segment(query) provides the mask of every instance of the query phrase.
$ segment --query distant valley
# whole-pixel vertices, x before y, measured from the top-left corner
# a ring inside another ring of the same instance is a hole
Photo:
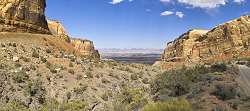
[[[99,49],[101,56],[102,59],[107,60],[113,60],[125,63],[133,63],[148,64],[153,65],[155,61],[160,60],[161,55],[163,51],[163,49]]]

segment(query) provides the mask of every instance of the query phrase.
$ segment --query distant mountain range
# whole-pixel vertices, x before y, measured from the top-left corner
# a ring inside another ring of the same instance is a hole
[[[98,49],[100,53],[105,55],[106,54],[162,54],[164,50],[162,49],[146,48],[136,48],[126,49],[110,48],[105,48],[101,49]]]
[[[148,64],[152,64],[156,61],[160,59],[160,57],[164,50],[162,49],[152,49],[154,48],[148,49],[137,48],[127,49],[122,49],[113,48],[109,49],[98,49],[101,55],[101,58],[104,59],[110,59],[122,62],[129,63],[139,63]]]

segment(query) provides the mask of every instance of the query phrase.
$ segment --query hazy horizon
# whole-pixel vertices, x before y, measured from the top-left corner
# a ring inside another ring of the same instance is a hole
[[[47,3],[46,14],[48,18],[58,20],[62,22],[71,37],[79,37],[88,39],[94,42],[95,46],[99,49],[108,48],[118,48],[122,49],[127,48],[153,48],[162,49],[166,47],[166,42],[171,41],[185,32],[191,29],[211,29],[217,25],[239,17],[242,15],[249,14],[250,10],[250,6],[249,1],[243,0],[211,0],[208,2],[201,2],[193,0],[116,0],[76,0],[72,1],[68,0],[49,0]]]

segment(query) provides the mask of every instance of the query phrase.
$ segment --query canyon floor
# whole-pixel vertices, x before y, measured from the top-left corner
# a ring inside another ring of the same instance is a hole
[[[221,63],[204,66],[199,66],[192,68],[184,68],[170,71],[166,71],[150,65],[130,63],[132,64],[106,60],[97,60],[89,58],[80,57],[67,42],[62,41],[55,37],[47,35],[32,34],[24,33],[0,33],[0,107],[0,111],[192,111],[247,111],[250,107],[250,97],[245,89],[249,88],[248,84],[242,83],[241,76],[248,76],[249,68],[232,64],[225,64]],[[244,80],[243,82],[249,83],[249,79]]]

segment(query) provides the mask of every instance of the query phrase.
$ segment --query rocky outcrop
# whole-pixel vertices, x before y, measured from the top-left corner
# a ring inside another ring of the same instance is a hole
[[[191,58],[190,57],[192,54],[192,48],[193,48],[196,43],[197,45],[197,39],[201,38],[199,37],[207,33],[209,31],[205,30],[195,29],[187,32],[182,35],[174,41],[170,42],[167,44],[167,48],[165,49],[163,54],[162,56],[162,60],[166,61],[179,62],[183,61],[187,61],[187,58]]]
[[[73,39],[71,39],[71,44],[75,47],[76,51],[78,51],[82,56],[89,57],[97,59],[101,58],[100,57],[100,55],[97,49],[96,51],[93,43],[93,42],[89,40]]]
[[[45,13],[45,9],[46,5],[45,0],[0,0],[0,32],[26,32],[33,33],[50,34],[50,30],[49,32],[48,27],[46,20]]]
[[[70,40],[69,36],[64,27],[59,21],[51,20],[47,20],[48,22],[48,26],[51,33],[53,35],[63,39],[64,40],[68,42],[70,42]]]
[[[209,31],[203,30],[192,30],[187,32],[174,41],[169,43],[162,56],[162,60],[167,64],[172,64],[172,62],[179,63],[184,65],[197,64],[203,64],[216,62],[223,61],[229,61],[234,59],[250,57],[250,16],[243,16],[238,19],[233,20],[226,23],[218,26]]]

